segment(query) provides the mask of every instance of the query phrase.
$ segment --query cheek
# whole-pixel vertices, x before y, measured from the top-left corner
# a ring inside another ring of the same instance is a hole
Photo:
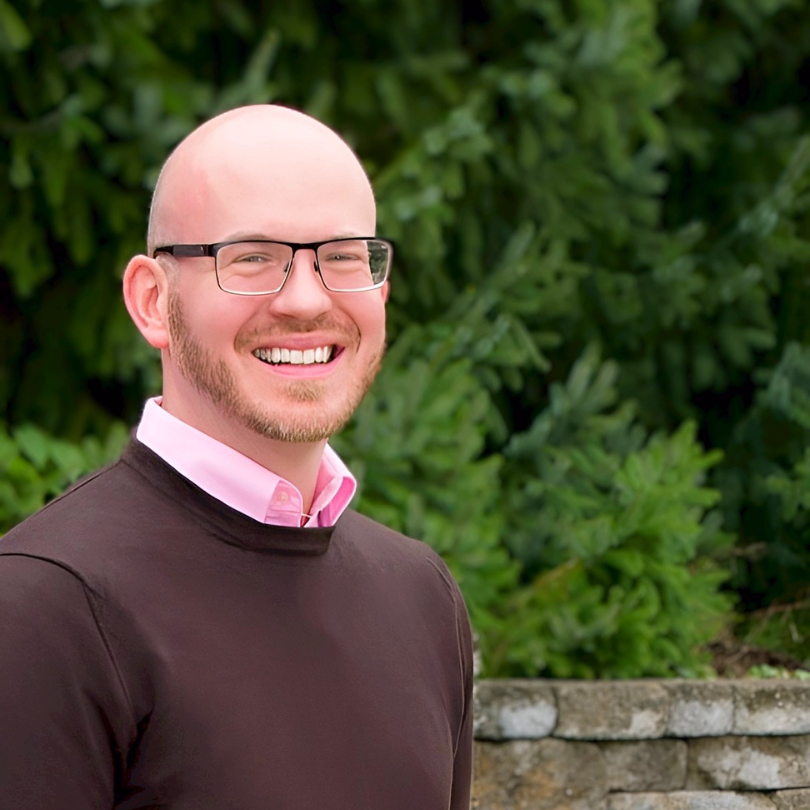
[[[386,322],[384,305],[380,304],[373,307],[364,307],[361,313],[358,314],[356,321],[359,327],[362,337],[370,340],[375,344],[384,341],[385,337]]]
[[[385,336],[386,313],[385,302],[388,293],[385,288],[358,294],[358,298],[354,303],[352,316],[363,334],[369,336]]]
[[[191,294],[182,299],[182,308],[185,324],[198,341],[214,349],[231,347],[238,342],[238,337],[255,314],[256,303],[248,299],[228,295],[218,289],[200,296]]]

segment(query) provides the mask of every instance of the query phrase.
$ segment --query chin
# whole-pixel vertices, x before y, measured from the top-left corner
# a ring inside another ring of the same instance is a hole
[[[327,396],[320,385],[296,383],[273,397],[273,407],[269,408],[261,402],[249,403],[245,398],[231,399],[224,418],[240,423],[254,433],[264,438],[293,443],[309,443],[323,441],[343,428],[350,419],[365,392],[359,390],[356,396],[348,398],[341,403],[336,403],[333,396]]]
[[[273,418],[265,415],[257,415],[246,422],[246,427],[264,438],[291,443],[312,443],[326,440],[344,426],[350,417],[326,421],[322,417],[318,419],[293,421]]]

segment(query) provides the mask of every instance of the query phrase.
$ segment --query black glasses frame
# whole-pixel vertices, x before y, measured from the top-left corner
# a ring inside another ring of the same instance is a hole
[[[388,279],[392,262],[394,246],[390,240],[377,237],[362,237],[358,236],[332,239],[309,243],[295,243],[278,240],[260,239],[241,239],[209,244],[183,244],[155,247],[152,255],[153,259],[159,254],[167,254],[177,258],[198,258],[211,257],[215,259],[215,272],[218,288],[229,294],[247,296],[268,295],[280,292],[289,276],[297,251],[302,249],[313,250],[315,258],[314,265],[317,273],[325,289],[336,293],[362,292],[380,288]],[[292,248],[292,255],[285,271],[284,280],[276,290],[259,292],[244,292],[225,289],[220,282],[218,269],[217,254],[225,247],[243,242],[283,245]],[[382,242],[388,246],[388,258],[384,279],[369,286],[348,290],[336,290],[329,287],[325,282],[318,263],[318,249],[324,245],[358,240]]]

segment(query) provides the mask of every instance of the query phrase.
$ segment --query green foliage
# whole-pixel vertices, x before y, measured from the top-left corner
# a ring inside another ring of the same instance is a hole
[[[775,667],[768,665],[758,665],[750,668],[746,677],[755,678],[771,678],[804,680],[810,680],[810,671],[800,669],[796,670],[788,670],[782,667]]]
[[[21,425],[9,433],[0,426],[0,531],[6,531],[60,493],[71,483],[117,458],[129,436],[126,428],[119,423],[113,426],[103,443],[92,437],[88,437],[78,444],[54,438],[32,424]]]
[[[744,615],[739,630],[810,661],[810,640],[800,616],[810,564],[807,541],[810,473],[810,360],[806,319],[810,150],[807,104],[810,10],[799,0],[489,0],[451,5],[419,0],[309,0],[293,4],[231,0],[203,5],[185,0],[78,0],[58,14],[47,0],[0,1],[0,154],[0,401],[7,430],[0,437],[0,529],[12,525],[77,476],[109,459],[159,381],[158,361],[135,332],[120,302],[119,277],[129,256],[142,249],[150,191],[166,153],[199,121],[238,104],[273,101],[303,108],[342,131],[366,162],[379,199],[379,231],[397,243],[386,367],[350,426],[334,442],[361,477],[360,508],[390,525],[428,541],[444,555],[465,589],[489,674],[632,676],[704,672],[699,646],[736,610]]]
[[[672,435],[647,435],[626,403],[616,407],[616,364],[603,362],[592,348],[574,365],[567,383],[551,386],[549,406],[537,415],[529,431],[513,436],[506,450],[512,463],[506,489],[510,497],[507,543],[533,579],[515,602],[532,619],[509,636],[497,666],[524,675],[529,650],[536,669],[558,677],[630,677],[640,672],[650,675],[696,674],[702,661],[694,652],[719,630],[730,609],[730,600],[717,592],[726,575],[708,556],[732,542],[719,529],[718,516],[710,512],[720,494],[702,485],[707,470],[719,461],[720,452],[705,453],[695,441],[695,424],[687,423]]]

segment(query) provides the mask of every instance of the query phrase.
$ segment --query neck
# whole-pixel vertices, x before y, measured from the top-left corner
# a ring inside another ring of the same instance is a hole
[[[168,395],[165,391],[160,405],[169,413],[211,437],[234,449],[294,485],[302,495],[304,513],[309,513],[314,496],[326,441],[294,443],[267,438],[241,425],[226,420],[209,404],[201,405],[198,401],[193,409],[183,407],[181,401]]]

